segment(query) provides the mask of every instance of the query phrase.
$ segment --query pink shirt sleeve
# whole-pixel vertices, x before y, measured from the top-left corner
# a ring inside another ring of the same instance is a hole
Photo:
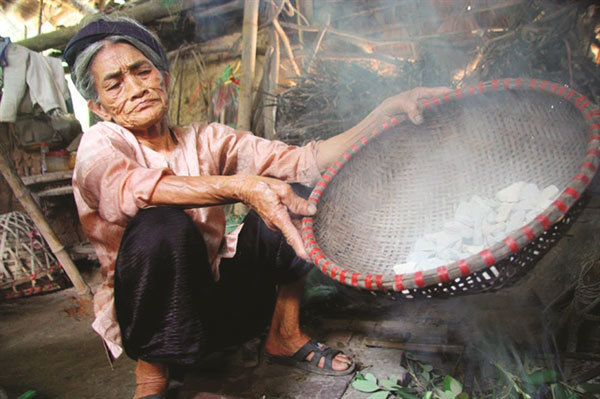
[[[257,175],[276,178],[289,182],[295,182],[313,186],[320,177],[316,159],[316,151],[317,143],[313,141],[301,147],[289,145],[280,141],[263,139],[245,131],[235,130],[227,126],[216,124],[210,124],[201,134],[200,145],[208,146],[211,157],[219,164],[220,173],[224,175],[243,174]]]
[[[136,151],[125,142],[116,137],[91,131],[85,134],[79,147],[74,182],[78,187],[83,199],[91,209],[96,209],[102,218],[109,222],[124,226],[130,218],[134,216],[140,208],[145,208],[149,206],[148,202],[159,180],[166,174],[173,174],[168,168],[154,169],[145,167],[138,162]]]

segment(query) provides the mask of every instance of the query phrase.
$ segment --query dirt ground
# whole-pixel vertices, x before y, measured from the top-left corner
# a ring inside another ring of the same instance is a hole
[[[88,303],[78,298],[72,288],[59,292],[0,303],[0,338],[2,345],[0,356],[0,385],[12,399],[30,390],[36,390],[38,399],[97,398],[131,398],[134,391],[134,361],[123,356],[114,363],[114,370],[110,366],[99,338],[90,328],[92,317]],[[245,398],[363,398],[362,394],[347,388],[352,377],[324,377],[311,375],[286,367],[261,362],[258,368],[242,368],[234,352],[193,371],[186,380],[181,398],[194,398],[198,392],[208,391],[225,393]],[[432,317],[414,318],[412,322],[405,321],[381,320],[380,315],[359,314],[355,317],[344,315],[337,317],[319,315],[312,318],[307,328],[329,343],[360,359],[361,366],[373,372],[393,374],[398,367],[402,351],[388,348],[370,348],[364,345],[365,338],[382,335],[385,330],[392,338],[404,340],[412,334],[417,342],[448,343],[448,328],[433,314],[434,310],[428,304],[427,311],[421,309],[421,314],[430,313]]]
[[[465,345],[465,331],[482,331],[483,325],[499,337],[513,337],[517,342],[540,333],[541,304],[531,300],[531,293],[520,286],[494,294],[461,297],[450,300],[413,302],[403,305],[387,300],[383,302],[363,293],[342,292],[344,307],[339,309],[322,303],[330,294],[307,305],[302,317],[306,330],[332,346],[338,347],[358,360],[359,369],[381,376],[398,375],[403,351],[385,344],[399,342],[427,345]],[[36,391],[35,399],[107,398],[132,398],[134,390],[134,361],[123,356],[116,361],[112,370],[99,338],[90,328],[92,320],[89,303],[78,298],[73,288],[49,294],[0,303],[0,365],[0,385],[12,399],[31,390]],[[363,399],[369,396],[350,387],[351,377],[324,377],[283,366],[269,364],[261,359],[257,367],[245,368],[240,361],[240,351],[234,351],[210,358],[207,364],[193,370],[187,375],[180,397],[184,399],[201,399],[200,392],[217,392],[243,398],[322,398]],[[420,353],[425,361],[451,373],[463,374],[469,362],[437,353]],[[469,334],[472,345],[481,346],[477,334]],[[374,340],[383,340],[383,347],[369,345]],[[86,279],[97,280],[97,276],[87,274]]]

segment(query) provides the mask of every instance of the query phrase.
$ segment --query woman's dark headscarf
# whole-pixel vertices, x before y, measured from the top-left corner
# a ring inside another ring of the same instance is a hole
[[[168,66],[168,61],[164,50],[160,44],[149,32],[130,22],[124,21],[97,20],[88,24],[81,29],[76,34],[68,43],[63,54],[63,58],[69,66],[71,73],[71,79],[75,82],[75,77],[74,68],[75,62],[80,53],[93,43],[100,41],[110,36],[125,36],[134,38],[145,44],[151,49],[163,60],[164,64]]]

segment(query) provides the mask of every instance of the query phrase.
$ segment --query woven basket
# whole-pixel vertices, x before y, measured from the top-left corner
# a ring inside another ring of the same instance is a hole
[[[596,172],[600,155],[600,109],[581,94],[565,86],[545,81],[518,78],[480,83],[424,103],[424,123],[417,127],[400,116],[383,122],[375,131],[367,132],[328,169],[313,190],[309,199],[317,204],[317,215],[303,219],[302,235],[305,247],[315,265],[325,274],[342,283],[363,289],[383,291],[400,296],[445,296],[494,290],[511,283],[527,272],[565,231],[577,210],[580,197]],[[493,197],[498,190],[518,181],[533,182],[543,187],[554,183],[561,191],[560,196],[544,211],[528,223],[480,253],[450,264],[418,272],[396,275],[392,266],[404,260],[417,239],[427,233],[439,230],[445,221],[451,220],[459,202],[474,195]]]
[[[51,291],[64,288],[66,281],[63,270],[54,255],[28,215],[20,212],[12,212],[0,215],[0,298],[8,299]]]

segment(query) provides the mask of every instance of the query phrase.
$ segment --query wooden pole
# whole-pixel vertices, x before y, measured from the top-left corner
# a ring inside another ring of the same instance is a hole
[[[302,74],[296,62],[291,45],[289,39],[277,19],[273,19],[273,24],[283,44],[293,69],[296,75],[299,76]]]
[[[277,94],[277,89],[279,77],[280,49],[278,34],[273,27],[270,29],[271,43],[271,48],[272,50],[270,58],[264,58],[269,60],[268,66],[265,61],[265,71],[268,71],[268,75],[265,73],[266,82],[265,87],[267,103],[263,105],[264,129],[264,137],[271,140],[277,139],[276,128],[275,130],[276,120],[276,114],[277,108],[275,99]]]
[[[240,89],[240,96],[238,108],[237,123],[238,129],[247,130],[251,129],[252,97],[252,89],[255,70],[256,46],[257,39],[258,21],[259,0],[245,0],[243,25],[242,32],[242,67]]]
[[[41,33],[43,16],[44,0],[40,0],[39,3],[38,25],[38,35],[42,34]]]
[[[460,345],[440,344],[427,344],[391,341],[382,339],[366,338],[364,344],[369,347],[378,347],[396,349],[408,351],[437,353],[460,354],[464,352],[464,346]]]
[[[213,0],[184,0],[172,2],[172,4],[168,6],[161,4],[161,0],[151,0],[149,2],[131,7],[114,14],[128,16],[137,20],[142,24],[196,7],[202,6],[209,3]],[[74,25],[51,32],[35,36],[15,43],[25,47],[33,51],[42,51],[51,48],[62,49],[66,44],[75,34],[79,29],[79,25]]]
[[[33,198],[31,193],[10,165],[10,161],[7,157],[6,152],[0,145],[0,171],[23,207],[30,216],[62,266],[71,281],[80,295],[91,295],[91,291],[89,287],[85,282],[63,246],[44,217],[43,213]]]

